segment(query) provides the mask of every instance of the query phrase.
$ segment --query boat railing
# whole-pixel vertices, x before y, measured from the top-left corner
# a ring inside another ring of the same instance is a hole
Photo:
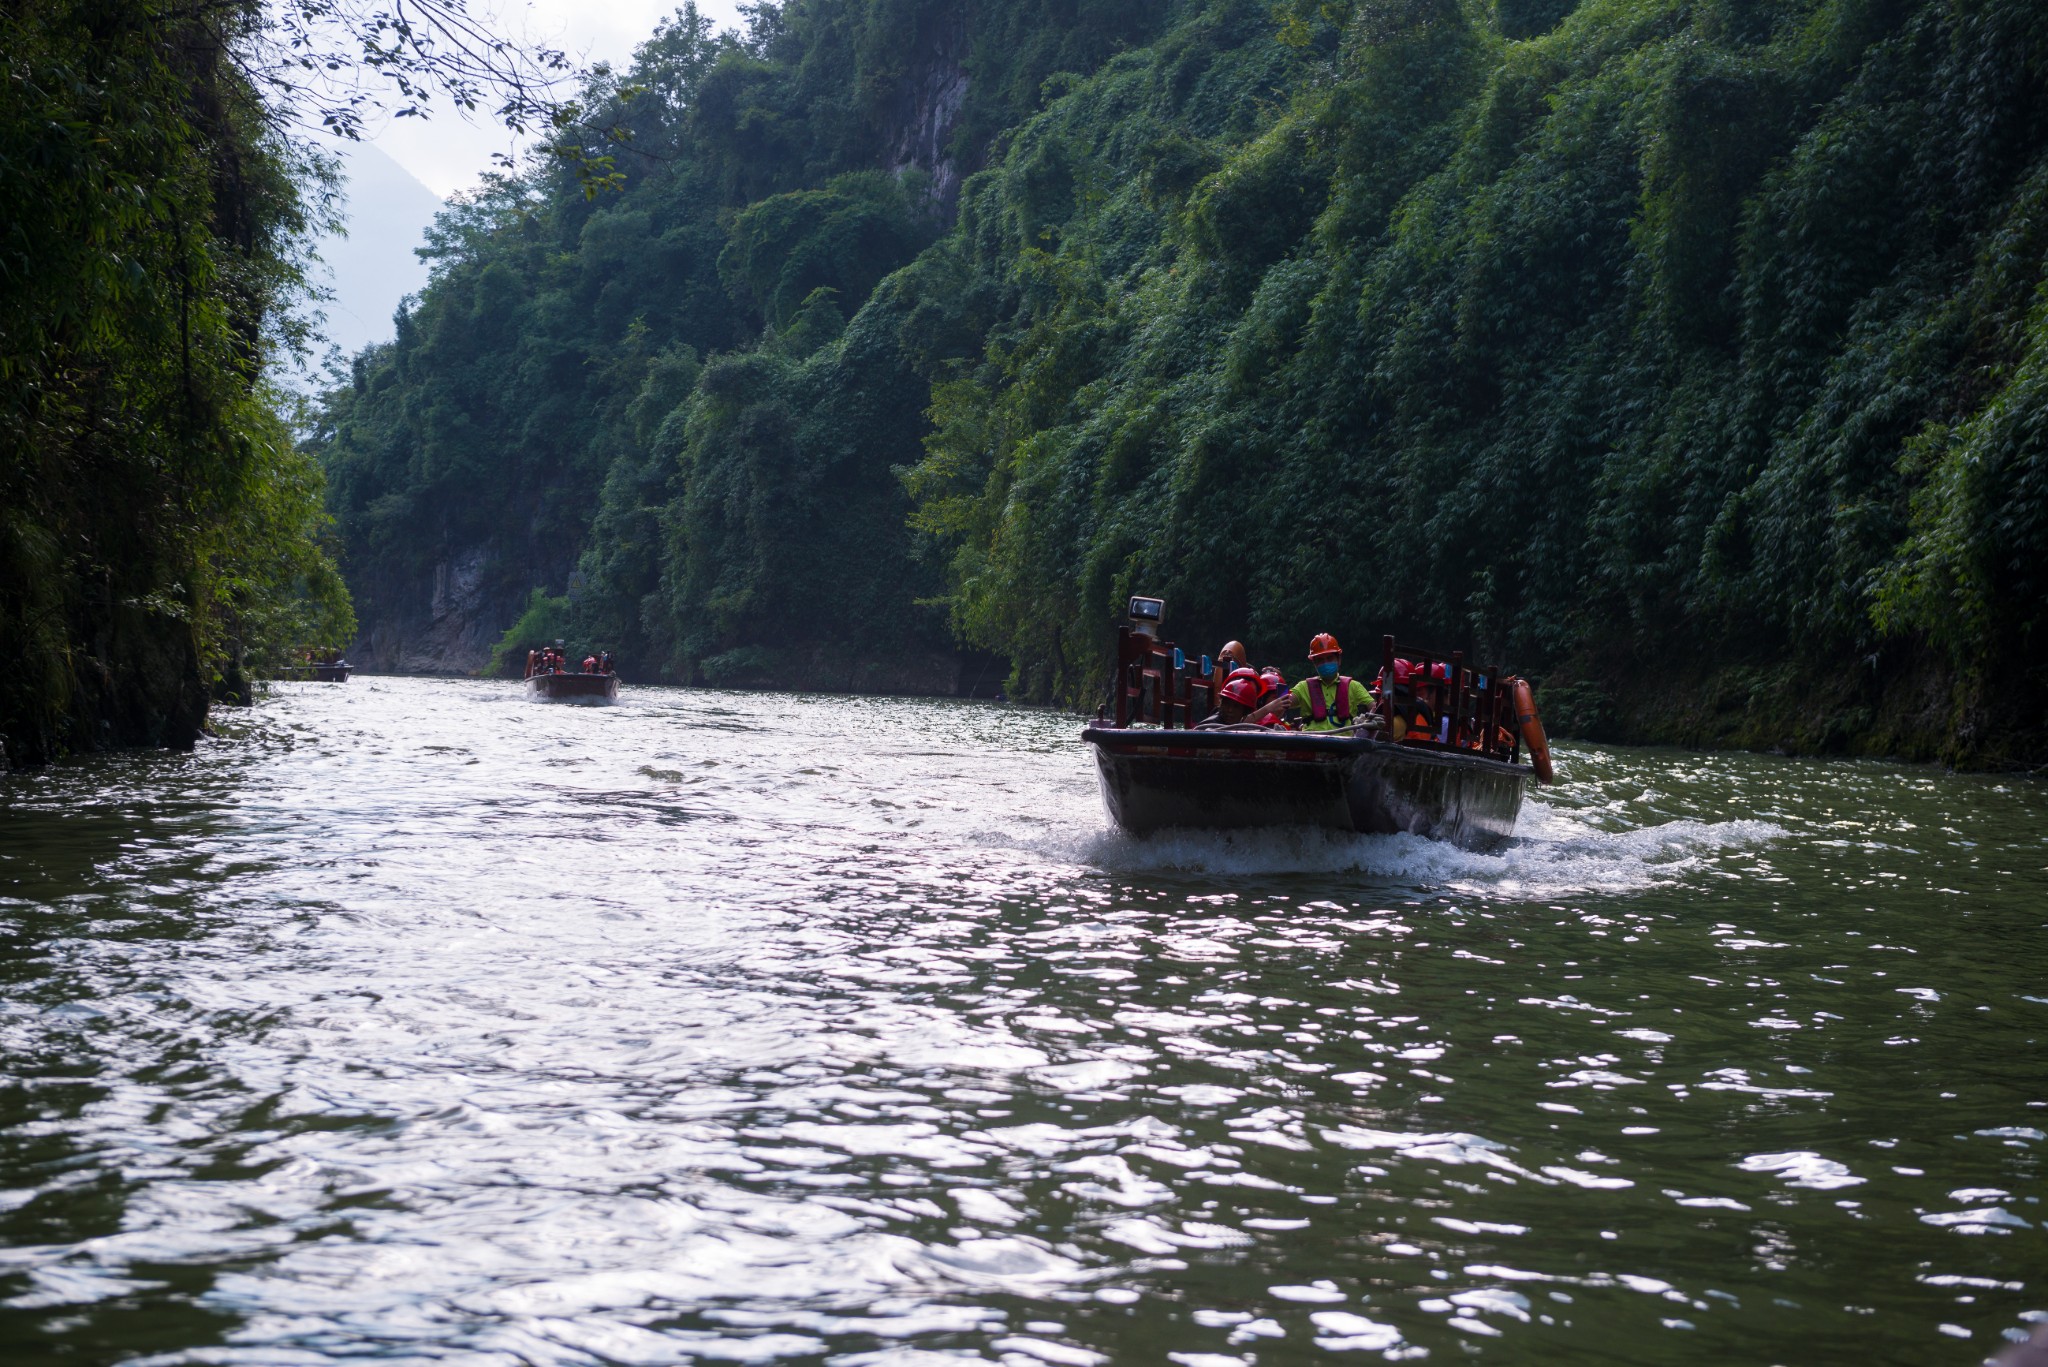
[[[1382,715],[1375,713],[1346,726],[1337,726],[1315,732],[1315,734],[1330,736],[1350,736],[1386,730],[1387,721]]]
[[[1206,656],[1190,663],[1180,649],[1149,634],[1118,626],[1117,663],[1113,688],[1114,723],[1119,729],[1148,722],[1169,729],[1190,729],[1215,711],[1225,672]]]
[[[1383,636],[1380,709],[1390,729],[1401,743],[1425,749],[1478,754],[1514,763],[1520,746],[1512,693],[1513,679],[1497,666],[1472,666],[1458,650],[1447,654],[1398,645],[1392,635]]]

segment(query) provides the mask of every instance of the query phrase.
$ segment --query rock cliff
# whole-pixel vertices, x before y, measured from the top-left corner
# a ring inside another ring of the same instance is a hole
[[[429,574],[410,584],[394,586],[398,591],[365,596],[361,601],[377,611],[359,613],[363,630],[348,654],[359,669],[375,673],[467,675],[476,673],[488,660],[493,646],[518,614],[524,591],[503,586],[500,558],[490,547],[467,547],[434,564]]]
[[[934,204],[950,219],[964,174],[977,168],[959,166],[952,144],[968,94],[969,78],[964,63],[967,38],[965,15],[956,13],[931,34],[914,62],[896,107],[887,139],[889,168],[899,174],[910,169],[920,169],[931,175]]]

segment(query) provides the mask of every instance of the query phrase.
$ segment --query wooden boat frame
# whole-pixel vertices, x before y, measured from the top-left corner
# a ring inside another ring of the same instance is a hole
[[[1226,829],[1277,826],[1308,826],[1375,834],[1411,833],[1477,850],[1496,849],[1512,836],[1528,767],[1477,756],[1445,753],[1382,739],[1361,727],[1349,734],[1276,732],[1267,728],[1182,730],[1090,726],[1082,735],[1095,749],[1102,800],[1116,825],[1138,835],[1171,828]]]
[[[531,674],[524,681],[524,689],[528,698],[540,701],[593,705],[616,703],[619,683],[616,673],[564,672]]]

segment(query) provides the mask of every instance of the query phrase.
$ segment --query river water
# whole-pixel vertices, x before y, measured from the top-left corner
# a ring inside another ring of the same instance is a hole
[[[192,754],[103,756],[0,778],[0,1357],[22,1362],[876,1363],[1252,1363],[1478,1357],[1512,1364],[1977,1363],[2048,1318],[2048,795],[2040,784],[1881,765],[1567,746],[1505,855],[1477,856],[1401,836],[1125,839],[1107,828],[1075,719],[997,705],[633,688],[610,710],[528,704],[511,684],[366,678],[283,686]]]

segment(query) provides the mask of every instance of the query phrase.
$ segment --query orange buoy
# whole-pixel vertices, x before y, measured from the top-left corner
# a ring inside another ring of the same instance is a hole
[[[1553,784],[1555,777],[1545,734],[1535,708],[1532,689],[1526,679],[1518,677],[1513,680],[1513,699],[1517,722],[1523,741],[1528,747],[1533,770],[1539,784]]]

